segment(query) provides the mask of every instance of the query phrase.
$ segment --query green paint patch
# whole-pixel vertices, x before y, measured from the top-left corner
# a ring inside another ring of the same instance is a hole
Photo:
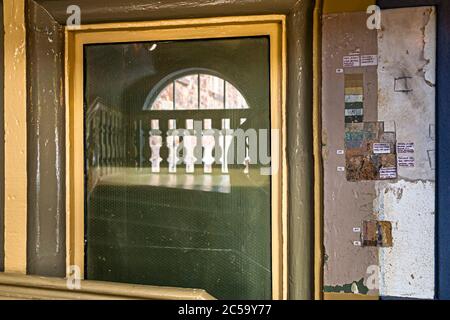
[[[358,292],[357,293],[362,294],[366,294],[370,291],[369,290],[364,284],[364,278],[363,278],[359,280],[359,281],[348,284],[333,286],[324,286],[324,292],[331,293],[355,293],[352,289],[352,286],[354,290],[356,285],[356,287]]]

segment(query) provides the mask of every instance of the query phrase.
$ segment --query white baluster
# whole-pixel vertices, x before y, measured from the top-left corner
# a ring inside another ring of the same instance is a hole
[[[249,155],[249,137],[245,137],[245,156],[244,163],[243,163],[245,166],[244,172],[245,174],[249,174],[249,167],[251,163],[251,159]],[[242,125],[248,120],[245,118],[241,118],[240,121],[240,125]]]
[[[222,130],[224,131],[220,139],[220,145],[222,152],[221,160],[222,166],[222,173],[227,173],[229,172],[228,165],[228,156],[230,145],[231,147],[233,136],[232,138],[232,133],[230,125],[230,119],[222,119]]]
[[[213,134],[212,127],[212,120],[210,119],[205,119],[204,122],[204,129],[202,139],[202,146],[204,150],[203,153],[204,173],[212,173],[212,166],[215,160],[213,156],[213,151],[215,147],[215,138]]]
[[[195,163],[197,160],[194,155],[194,151],[197,144],[197,138],[192,131],[188,134],[188,135],[184,136],[184,146],[185,150],[184,157],[184,161],[186,165],[186,173],[194,173],[195,171]],[[192,119],[188,119],[187,121],[186,119],[186,126],[187,130],[193,130],[194,128],[194,122]]]
[[[177,153],[179,147],[180,141],[180,137],[174,133],[170,134],[167,138],[167,143],[169,151],[169,155],[167,160],[169,165],[169,173],[176,173],[177,169],[177,164],[179,160]],[[169,130],[176,130],[176,120],[172,119],[168,121],[168,126]]]
[[[151,156],[150,160],[152,165],[152,172],[155,173],[159,173],[160,171],[160,164],[162,160],[160,156],[160,150],[162,146],[162,139],[161,135],[154,135],[155,133],[154,132],[150,132],[149,143],[151,150]],[[152,131],[155,130],[159,130],[159,120],[152,120],[151,123],[151,127]]]
[[[251,161],[251,159],[249,155],[249,137],[246,137],[245,140],[245,158],[244,163],[245,167],[244,172],[245,174],[249,174],[249,168]]]

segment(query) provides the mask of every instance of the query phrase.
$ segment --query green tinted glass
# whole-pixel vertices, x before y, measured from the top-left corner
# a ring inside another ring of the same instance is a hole
[[[86,175],[86,279],[202,289],[219,299],[268,299],[272,297],[271,276],[271,177],[261,174],[262,165],[258,160],[261,150],[253,151],[255,145],[270,150],[270,141],[259,130],[270,130],[269,39],[264,37],[231,39],[91,45],[85,47],[85,153]]]

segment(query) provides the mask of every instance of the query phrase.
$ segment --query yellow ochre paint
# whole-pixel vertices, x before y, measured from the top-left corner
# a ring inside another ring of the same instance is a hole
[[[4,55],[5,75],[4,98],[5,158],[5,191],[4,224],[5,240],[5,272],[26,274],[27,208],[27,144],[26,135],[27,131],[26,112],[26,60],[25,5],[24,0],[9,0],[3,1],[4,11]]]

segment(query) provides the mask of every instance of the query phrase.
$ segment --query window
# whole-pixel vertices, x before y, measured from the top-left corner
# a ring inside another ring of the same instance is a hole
[[[217,76],[199,73],[180,77],[172,81],[162,89],[155,99],[154,92],[151,92],[147,100],[144,110],[148,109],[153,110],[194,110],[198,109],[203,110],[226,109],[248,109],[249,107],[246,100],[238,89],[227,81]],[[151,102],[151,107],[147,106],[148,102]]]
[[[69,131],[72,138],[69,162],[72,174],[68,177],[73,193],[69,200],[71,218],[69,251],[71,263],[82,267],[85,279],[164,286],[203,289],[215,297],[225,299],[257,299],[282,298],[285,293],[283,266],[286,249],[281,240],[284,206],[281,202],[283,168],[273,167],[273,163],[282,164],[284,137],[282,133],[282,65],[279,16],[261,26],[256,20],[244,37],[235,19],[219,26],[209,24],[194,28],[187,26],[154,31],[147,25],[141,25],[133,35],[112,26],[113,34],[99,36],[95,28],[81,32],[73,31],[75,50],[69,50],[69,60],[74,59],[73,79],[69,79],[71,101]],[[188,29],[190,39],[177,37]],[[84,48],[83,55],[78,54],[79,44]],[[239,140],[235,133],[240,130],[244,133]],[[81,180],[80,171],[86,174]],[[256,154],[251,146],[257,146]]]

